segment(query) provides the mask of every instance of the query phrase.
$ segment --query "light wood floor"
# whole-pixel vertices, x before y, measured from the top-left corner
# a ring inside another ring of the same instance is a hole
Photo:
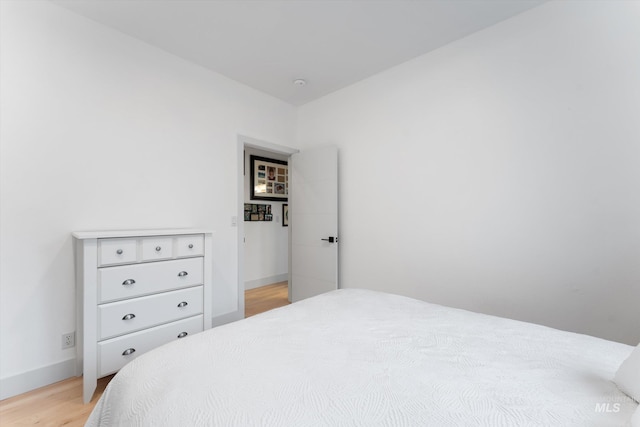
[[[24,394],[0,401],[0,426],[31,426],[35,425],[56,427],[63,426],[83,426],[96,403],[113,375],[98,380],[97,390],[90,403],[85,406],[82,402],[82,377],[73,378],[50,385]],[[245,317],[249,317],[262,312],[289,304],[287,281],[245,291]]]
[[[288,282],[281,282],[245,291],[245,318],[260,313],[289,304],[288,299]]]

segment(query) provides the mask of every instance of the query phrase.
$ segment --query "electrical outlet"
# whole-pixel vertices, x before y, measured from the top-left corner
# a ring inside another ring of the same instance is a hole
[[[75,332],[70,332],[72,333],[67,333],[62,335],[62,349],[64,349],[71,348],[75,346]]]

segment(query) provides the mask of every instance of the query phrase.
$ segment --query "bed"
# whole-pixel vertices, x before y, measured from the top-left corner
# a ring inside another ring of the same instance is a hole
[[[577,426],[627,426],[639,404],[618,389],[612,378],[633,350],[632,346],[527,323],[450,308],[396,295],[357,289],[348,289],[331,292],[167,344],[130,362],[112,379],[89,418],[87,426]]]

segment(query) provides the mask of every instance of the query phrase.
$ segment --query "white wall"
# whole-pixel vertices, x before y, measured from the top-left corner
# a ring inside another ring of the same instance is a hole
[[[245,147],[245,171],[244,199],[246,203],[268,204],[272,207],[273,222],[259,221],[255,222],[249,221],[244,222],[245,242],[245,289],[250,289],[281,281],[287,280],[288,272],[288,227],[282,227],[282,206],[285,202],[253,200],[250,199],[250,156],[255,155],[280,160],[288,161],[288,156]]]
[[[640,45],[640,2],[551,2],[299,108],[298,139],[301,147],[332,142],[340,148],[341,285],[401,293],[425,300],[538,323],[633,344],[640,342]]]
[[[71,231],[78,230],[131,228],[202,227],[214,230],[214,315],[221,315],[237,310],[237,228],[231,227],[231,217],[237,214],[238,199],[236,154],[238,133],[291,145],[294,131],[295,109],[289,105],[44,1],[1,1],[1,113],[0,294],[0,374],[4,392],[11,379],[20,379],[22,373],[36,372],[38,381],[46,378],[45,369],[74,358],[74,350],[61,350],[61,334],[75,330],[75,303]]]

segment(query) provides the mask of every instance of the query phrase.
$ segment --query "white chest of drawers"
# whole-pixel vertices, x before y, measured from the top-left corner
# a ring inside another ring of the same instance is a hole
[[[212,233],[206,230],[192,229],[168,229],[161,230],[99,231],[74,232],[77,297],[77,372],[83,374],[83,399],[86,404],[91,400],[99,378],[116,372],[127,363],[147,351],[166,343],[210,328],[212,319]]]

